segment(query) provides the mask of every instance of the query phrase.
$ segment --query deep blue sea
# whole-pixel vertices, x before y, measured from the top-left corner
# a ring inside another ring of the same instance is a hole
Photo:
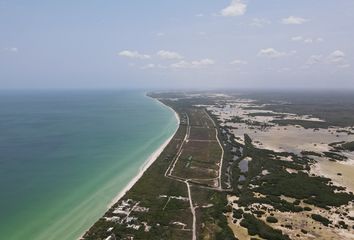
[[[175,132],[178,123],[171,109],[148,97],[141,91],[100,91],[78,90],[76,91],[0,91],[0,238],[8,240],[21,240],[25,239],[38,240],[46,239],[72,240],[77,238],[103,214],[112,200],[137,173],[148,157]]]

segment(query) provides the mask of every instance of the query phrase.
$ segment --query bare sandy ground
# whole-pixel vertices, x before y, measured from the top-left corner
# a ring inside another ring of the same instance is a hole
[[[354,192],[354,158],[346,162],[335,162],[324,159],[318,160],[318,163],[311,167],[311,173],[329,178],[337,185],[340,186],[344,186],[346,187],[348,191],[350,191]]]
[[[354,140],[354,135],[349,135],[344,132],[338,132],[338,130],[348,130],[346,129],[333,127],[326,129],[306,129],[300,126],[278,126],[274,124],[270,127],[260,130],[259,126],[250,126],[245,123],[232,123],[226,122],[236,116],[240,117],[244,120],[251,120],[272,125],[271,121],[275,119],[274,116],[261,116],[251,117],[247,114],[257,112],[274,112],[261,110],[245,110],[241,107],[250,106],[255,106],[251,100],[247,101],[227,104],[225,108],[211,107],[209,110],[216,114],[225,125],[231,127],[231,131],[239,141],[243,142],[243,137],[245,133],[249,135],[257,147],[262,148],[269,149],[280,152],[292,152],[299,155],[303,151],[311,151],[322,153],[330,150],[331,148],[328,144],[335,142],[344,141],[349,142]],[[293,213],[275,211],[274,215],[280,222],[273,224],[268,224],[274,227],[280,229],[285,233],[295,239],[354,239],[354,234],[352,229],[348,230],[330,227],[326,227],[309,217],[309,212]],[[338,162],[329,161],[326,157],[313,157],[318,162],[312,166],[310,173],[330,178],[336,185],[346,187],[348,191],[354,191],[354,152],[342,152],[342,154],[348,157],[348,161]],[[325,216],[336,223],[340,220],[340,215],[334,212],[344,210],[345,208],[349,209],[349,215],[354,217],[354,209],[352,205],[340,207],[329,211],[318,208],[314,206],[308,206],[313,209],[310,213],[317,213]],[[241,227],[238,223],[233,223],[231,212],[227,217],[228,223],[235,235],[240,239],[250,239],[245,228]],[[294,114],[283,113],[287,119],[294,119],[316,121],[323,121],[320,119],[312,118],[309,116],[298,116]],[[231,204],[235,197],[229,196],[228,200]],[[286,228],[285,224],[291,224],[293,229]],[[302,233],[300,229],[305,229],[308,233],[306,234]],[[354,221],[348,220],[350,227]],[[261,218],[265,221],[267,214]],[[286,200],[292,202],[292,199]]]
[[[301,127],[292,126],[280,127],[281,126],[271,127],[263,131],[256,129],[251,129],[245,123],[228,123],[227,125],[233,127],[232,132],[237,136],[243,138],[243,135],[246,133],[253,139],[256,146],[262,148],[270,149],[276,151],[283,151],[292,152],[299,154],[303,151],[309,151],[322,152],[330,150],[329,143],[341,141],[354,141],[354,136],[343,133],[336,133],[336,128],[322,129],[315,131],[312,129],[305,129]]]
[[[332,148],[328,144],[335,142],[344,141],[349,142],[354,140],[354,135],[349,135],[344,132],[339,132],[336,130],[348,130],[346,129],[333,127],[326,129],[306,129],[300,126],[280,126],[274,125],[265,129],[261,130],[256,126],[250,126],[245,123],[233,123],[225,122],[236,116],[243,118],[245,120],[249,120],[267,123],[277,118],[273,116],[260,116],[252,117],[247,114],[258,112],[280,114],[266,110],[246,110],[242,107],[255,107],[254,101],[250,99],[236,99],[238,100],[229,101],[224,108],[213,106],[208,108],[220,118],[226,125],[232,127],[231,132],[242,142],[245,133],[251,137],[255,146],[279,152],[292,152],[299,155],[303,151],[312,151],[320,153],[328,151]],[[318,163],[313,166],[311,172],[317,175],[325,176],[332,179],[334,183],[346,187],[350,191],[354,191],[354,157],[354,153],[344,152],[343,154],[348,157],[348,161],[342,162],[333,162],[329,161],[325,158],[317,158]],[[305,115],[301,116],[294,114],[282,113],[286,119],[295,119],[317,121],[323,121],[323,120]]]

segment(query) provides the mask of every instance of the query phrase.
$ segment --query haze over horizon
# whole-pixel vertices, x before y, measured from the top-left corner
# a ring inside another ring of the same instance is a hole
[[[211,1],[136,1],[66,1],[54,2],[2,0],[0,6],[0,89],[67,88],[205,88],[289,88],[354,89],[354,31],[354,1],[348,0],[336,1],[332,0],[314,1],[279,1],[233,0]]]

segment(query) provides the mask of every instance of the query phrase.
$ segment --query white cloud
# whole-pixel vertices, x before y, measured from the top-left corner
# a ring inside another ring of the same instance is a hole
[[[340,68],[348,68],[352,66],[349,64],[343,64],[338,66]]]
[[[290,17],[282,19],[282,23],[284,24],[288,24],[297,25],[302,24],[309,21],[310,20],[306,19],[300,17],[290,16]]]
[[[258,56],[268,57],[273,59],[283,57],[289,55],[294,54],[297,52],[293,51],[290,53],[282,52],[278,51],[273,48],[265,48],[267,49],[262,49],[259,51]]]
[[[205,15],[201,13],[194,15],[197,17],[203,17]]]
[[[125,50],[118,53],[120,54],[117,55],[124,57],[138,59],[149,59],[152,58],[148,55],[144,54],[140,54],[140,53],[136,51]]]
[[[317,64],[328,64],[337,66],[339,68],[346,68],[350,67],[350,63],[349,65],[346,60],[346,55],[343,51],[339,50],[336,50],[329,54],[325,57],[322,55],[313,55],[309,57],[306,63],[306,65],[310,65],[309,66]]]
[[[189,68],[191,64],[189,62],[185,61],[179,61],[179,62],[171,64],[170,66],[173,68]]]
[[[304,43],[312,43],[315,41],[311,38],[306,38],[308,39],[304,39]]]
[[[17,47],[9,47],[5,48],[2,48],[4,49],[0,50],[2,52],[17,53],[19,51]]]
[[[278,69],[277,72],[280,73],[290,72],[291,70],[291,68],[285,67]]]
[[[211,65],[215,64],[215,61],[211,59],[205,58],[207,59],[203,59],[198,61],[192,61],[192,65],[198,66],[207,65]]]
[[[319,43],[324,41],[324,39],[322,38],[305,38],[302,36],[296,36],[291,38],[292,41],[301,42],[309,44],[314,43]]]
[[[240,0],[232,0],[232,1],[229,6],[221,10],[220,14],[223,16],[227,17],[232,16],[239,16],[244,15],[247,9],[247,5]]]
[[[159,32],[155,34],[157,35],[155,36],[161,37],[165,36],[165,33],[161,32]]]
[[[197,60],[189,62],[187,61],[182,60],[182,61],[175,63],[170,65],[171,68],[189,68],[191,69],[200,68],[215,64],[215,61],[211,59],[205,58],[206,59]]]
[[[271,21],[267,20],[269,19],[261,18],[253,18],[251,24],[250,22],[250,26],[259,27],[263,27],[263,26],[271,24]]]
[[[291,40],[294,41],[302,41],[303,39],[303,37],[301,36],[295,36],[297,37],[292,37]]]
[[[155,64],[149,63],[151,64],[148,64],[142,67],[141,69],[146,70],[144,69],[148,69],[155,68]]]
[[[308,65],[312,65],[320,63],[323,61],[323,56],[321,55],[313,55],[309,57],[306,63]]]
[[[327,58],[327,60],[329,63],[333,63],[335,64],[339,63],[343,63],[345,59],[345,55],[346,56],[344,52],[340,50],[335,50],[335,51],[329,54]]]
[[[179,59],[183,59],[183,55],[182,57],[179,53],[171,51],[161,50],[157,52],[157,54],[161,59],[174,60]]]
[[[237,60],[232,60],[234,61],[230,62],[230,64],[235,65],[245,65],[249,63],[247,61],[243,60],[235,59]]]

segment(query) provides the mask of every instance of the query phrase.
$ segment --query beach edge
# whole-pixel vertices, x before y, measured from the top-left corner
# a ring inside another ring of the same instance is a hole
[[[111,207],[123,197],[138,181],[143,175],[146,171],[158,158],[173,138],[179,128],[180,120],[179,116],[175,110],[169,106],[166,105],[157,99],[150,97],[146,95],[146,97],[153,99],[164,107],[171,110],[174,114],[174,115],[177,120],[177,127],[176,129],[171,136],[156,149],[146,160],[140,168],[140,169],[137,175],[127,184],[125,188],[123,188],[111,202],[108,206],[107,210]]]
[[[129,181],[129,182],[112,200],[107,206],[106,212],[108,210],[116,203],[122,198],[126,195],[126,194],[139,180],[143,175],[149,168],[158,158],[173,138],[177,132],[179,128],[180,122],[180,118],[177,112],[171,107],[165,104],[159,100],[155,98],[151,97],[146,94],[145,93],[145,97],[150,98],[158,103],[163,107],[169,109],[174,115],[177,121],[177,125],[176,129],[171,136],[156,149],[146,160],[140,168],[140,169],[137,175],[135,175],[133,179]],[[88,232],[93,225],[92,224],[91,226],[77,238],[77,240],[79,240],[83,239],[84,235]],[[94,224],[99,220],[96,220],[93,224]]]

